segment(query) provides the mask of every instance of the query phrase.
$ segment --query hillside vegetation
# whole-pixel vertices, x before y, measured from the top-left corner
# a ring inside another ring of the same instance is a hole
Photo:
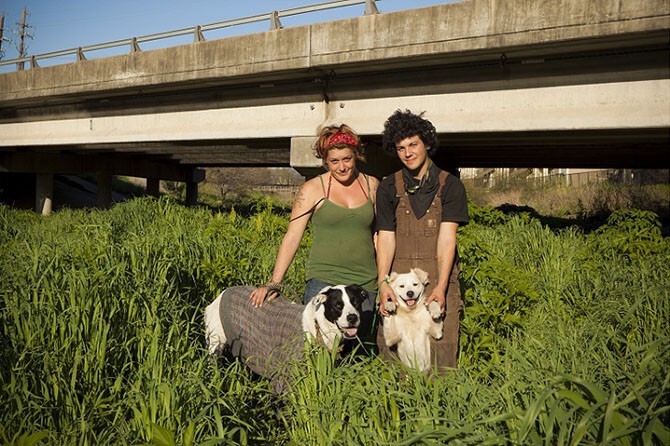
[[[46,218],[0,205],[0,439],[5,444],[154,444],[158,445],[271,444],[313,445],[504,444],[586,445],[595,444],[668,444],[670,420],[670,241],[662,235],[658,215],[638,209],[613,212],[603,224],[586,232],[575,226],[554,229],[535,213],[471,206],[472,223],[460,230],[459,247],[463,261],[462,281],[465,304],[459,369],[444,378],[432,379],[374,357],[340,362],[319,347],[309,349],[305,360],[292,365],[293,384],[287,395],[275,396],[268,381],[251,375],[242,364],[208,357],[203,330],[203,310],[221,289],[231,285],[263,283],[270,276],[276,251],[287,224],[287,209],[264,199],[223,211],[183,207],[174,200],[141,198],[118,204],[109,210],[63,210]],[[305,258],[311,239],[308,233],[285,280],[291,288],[302,290]]]

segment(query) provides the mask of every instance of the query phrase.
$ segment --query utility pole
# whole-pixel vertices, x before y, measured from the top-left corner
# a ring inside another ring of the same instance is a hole
[[[4,55],[2,48],[2,45],[4,41],[4,33],[3,35],[4,29],[4,23],[5,17],[4,13],[1,13],[0,18],[0,59],[2,59]]]
[[[22,19],[20,31],[20,42],[18,50],[18,57],[23,59],[25,48],[24,44],[26,33],[26,21],[27,11],[25,5],[22,12]],[[20,62],[18,65],[18,70],[24,70],[24,62]]]

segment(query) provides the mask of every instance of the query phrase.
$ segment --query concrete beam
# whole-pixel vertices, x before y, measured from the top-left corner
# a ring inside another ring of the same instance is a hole
[[[0,152],[0,172],[19,172],[45,174],[76,174],[96,172],[106,172],[116,175],[122,175],[138,177],[145,177],[184,182],[186,181],[201,182],[206,177],[203,169],[196,169],[191,166],[181,166],[177,164],[171,164],[103,155],[91,156],[83,156],[70,154],[35,152],[10,152],[4,153]]]
[[[224,85],[263,79],[285,79],[289,76],[326,72],[339,67],[352,71],[366,71],[372,66],[400,67],[423,63],[445,63],[446,59],[468,57],[526,48],[532,53],[537,46],[562,46],[588,47],[608,38],[618,38],[618,45],[639,45],[633,38],[625,43],[624,35],[663,31],[666,45],[670,4],[667,0],[601,0],[594,2],[575,0],[538,1],[534,0],[471,0],[385,14],[374,14],[356,18],[282,29],[112,57],[9,73],[0,75],[0,104],[41,103],[47,99],[58,100],[69,95],[98,96],[118,92],[174,89],[184,85]]]
[[[409,109],[415,112],[426,111],[426,117],[432,121],[440,133],[497,132],[615,129],[651,128],[670,128],[670,79],[647,81],[564,86],[417,96],[410,97],[355,100],[329,104],[328,114],[331,121],[351,123],[360,134],[380,134],[387,117],[396,109]]]
[[[294,137],[313,137],[322,124],[345,123],[353,126],[360,135],[377,135],[381,133],[384,121],[396,109],[410,109],[416,112],[424,111],[440,132],[475,132],[652,128],[670,127],[670,79],[488,91],[366,99],[326,103],[307,103],[180,112],[149,115],[118,116],[104,118],[0,124],[0,146],[11,147],[161,141]],[[303,149],[292,149],[292,158],[304,156],[298,152],[311,150],[307,139],[299,143]]]
[[[281,105],[246,107],[168,113],[105,117],[5,124],[0,125],[0,147],[23,146],[38,146],[78,144],[146,142],[284,137],[294,135],[310,135],[315,134],[324,117],[324,105],[319,103],[298,103]]]
[[[182,154],[179,150],[172,150],[172,158],[178,160],[180,164],[203,165],[242,165],[271,166],[285,167],[289,166],[289,153],[287,148],[265,150],[261,149],[250,149],[233,153],[225,151],[221,152],[187,152]]]

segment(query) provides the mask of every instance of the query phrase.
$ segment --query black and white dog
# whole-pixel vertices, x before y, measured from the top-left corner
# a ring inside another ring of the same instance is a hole
[[[245,361],[253,371],[262,376],[271,377],[280,369],[283,361],[297,359],[303,350],[303,340],[305,336],[312,342],[321,342],[331,351],[337,339],[350,339],[356,337],[361,318],[362,304],[369,294],[359,285],[338,285],[323,288],[307,305],[295,304],[282,295],[273,300],[267,301],[259,308],[254,307],[249,298],[254,288],[247,286],[236,286],[225,290],[205,309],[205,324],[210,353],[215,355],[226,352]]]
[[[439,340],[443,335],[443,324],[440,306],[434,300],[427,308],[424,303],[426,299],[424,291],[428,283],[428,273],[418,268],[414,268],[408,273],[399,274],[392,272],[389,276],[389,283],[397,298],[397,305],[390,301],[385,303],[385,309],[393,314],[383,319],[383,331],[386,344],[390,347],[396,344],[399,359],[407,366],[415,367],[425,373],[430,370],[430,337]]]

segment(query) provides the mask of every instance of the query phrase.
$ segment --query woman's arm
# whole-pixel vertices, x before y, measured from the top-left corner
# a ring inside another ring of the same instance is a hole
[[[281,283],[299,247],[303,235],[312,214],[311,209],[320,198],[320,189],[315,185],[312,179],[303,185],[299,191],[295,199],[291,214],[291,220],[284,236],[277,255],[273,272],[270,282]],[[252,292],[250,299],[255,307],[261,306],[267,296],[268,300],[272,300],[278,294],[273,290],[268,293],[269,289],[265,286],[261,286]]]
[[[454,261],[456,250],[458,223],[452,222],[442,222],[440,226],[437,243],[438,279],[436,284],[430,296],[429,295],[424,305],[429,305],[432,301],[436,301],[444,311],[447,287]]]
[[[388,282],[385,280],[390,271],[395,253],[396,245],[396,233],[392,231],[379,230],[377,240],[377,262],[379,293],[379,310],[382,315],[388,316],[388,312],[384,309],[384,303],[390,300],[396,303],[396,297]]]

